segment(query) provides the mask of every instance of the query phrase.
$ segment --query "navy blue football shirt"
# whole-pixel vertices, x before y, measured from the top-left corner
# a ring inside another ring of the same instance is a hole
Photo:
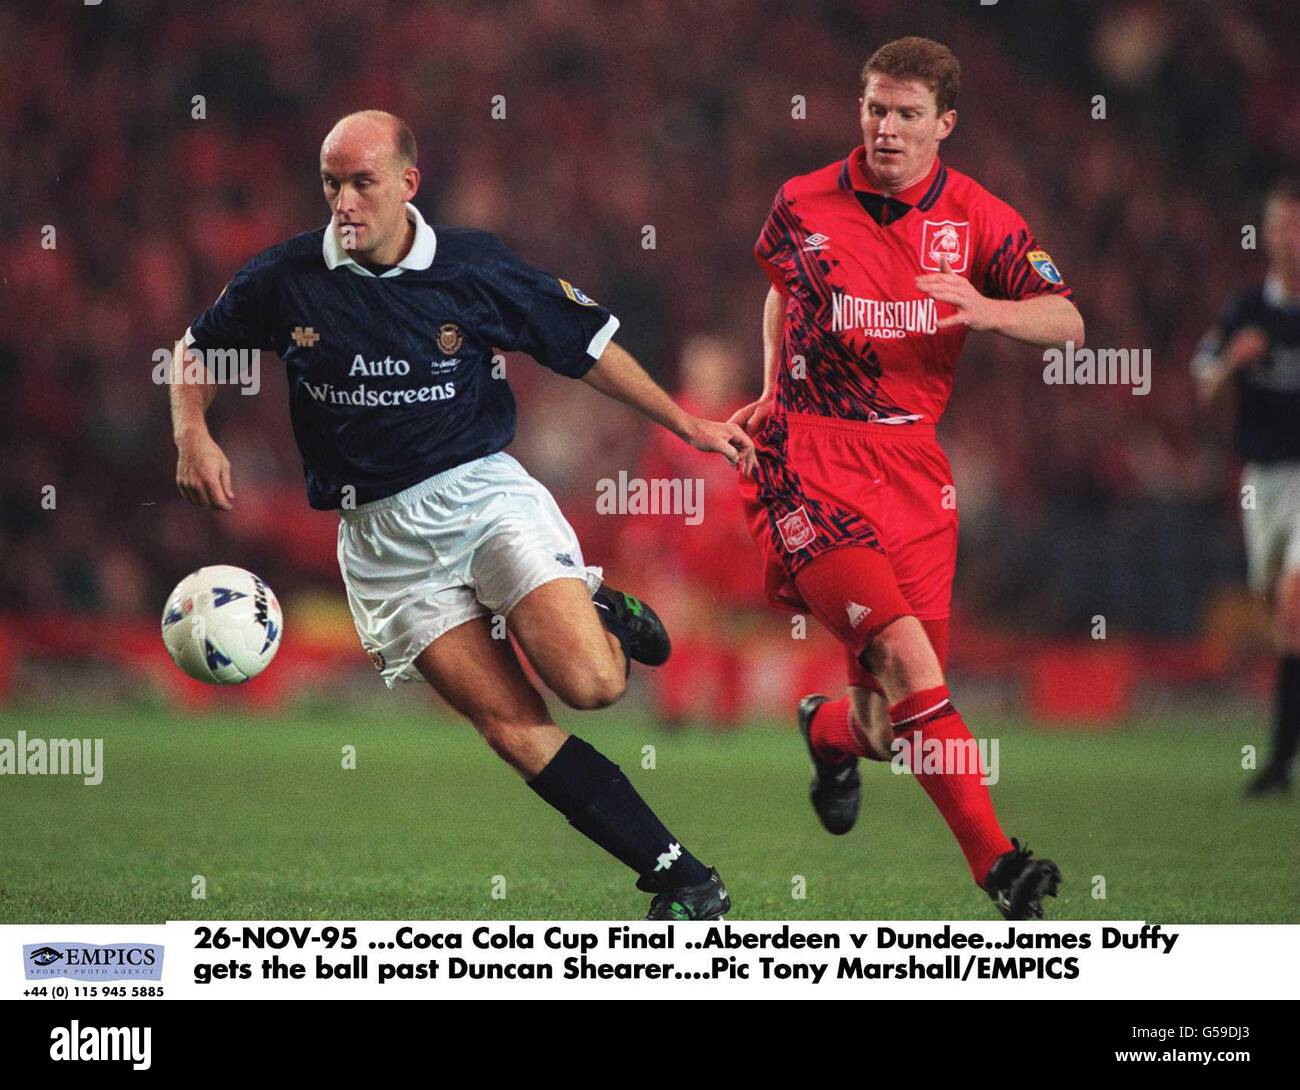
[[[412,204],[405,207],[417,235],[404,260],[378,275],[354,261],[341,246],[331,224],[297,236],[252,258],[184,335],[186,343],[200,349],[255,349],[276,351],[286,364],[293,432],[303,459],[309,502],[318,509],[340,508],[350,485],[357,505],[388,497],[436,473],[504,449],[514,438],[517,407],[502,368],[493,376],[495,350],[524,352],[558,373],[579,379],[595,364],[619,325],[617,318],[568,282],[526,265],[494,236],[481,230],[429,226]]]
[[[1260,363],[1241,368],[1233,377],[1238,394],[1235,445],[1238,455],[1247,462],[1268,463],[1300,460],[1300,299],[1288,299],[1280,281],[1271,279],[1241,293],[1229,303],[1203,341],[1192,365],[1196,369],[1207,367],[1237,331],[1251,325],[1261,329],[1269,341],[1269,353]]]

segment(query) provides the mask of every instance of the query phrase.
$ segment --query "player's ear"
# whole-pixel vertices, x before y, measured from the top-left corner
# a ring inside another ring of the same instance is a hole
[[[402,188],[405,201],[410,201],[418,191],[421,177],[418,167],[411,166],[404,168],[402,175]]]
[[[939,116],[939,124],[938,139],[942,141],[951,135],[957,124],[957,110],[951,109]]]

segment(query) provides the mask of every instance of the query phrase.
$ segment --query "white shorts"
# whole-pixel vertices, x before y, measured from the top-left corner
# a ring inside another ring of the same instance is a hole
[[[1243,487],[1252,488],[1251,504],[1246,502],[1248,494],[1243,493],[1243,523],[1250,586],[1258,595],[1271,596],[1282,573],[1300,569],[1300,464],[1293,462],[1267,464],[1253,463],[1246,465],[1242,478]]]
[[[350,608],[362,644],[390,689],[396,680],[423,680],[412,661],[433,641],[451,629],[480,616],[506,616],[523,597],[543,583],[562,578],[582,579],[592,594],[601,586],[601,568],[585,566],[578,539],[545,486],[533,479],[513,457],[501,452],[444,471],[391,497],[339,512],[338,558]]]

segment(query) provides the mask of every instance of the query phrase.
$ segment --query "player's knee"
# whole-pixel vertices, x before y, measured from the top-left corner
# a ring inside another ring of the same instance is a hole
[[[609,664],[595,665],[580,671],[576,671],[556,688],[556,692],[567,705],[578,710],[595,710],[611,706],[621,698],[626,688],[626,677],[621,665],[611,660]]]
[[[916,617],[910,615],[897,618],[878,632],[864,652],[870,670],[882,681],[887,693],[942,684],[942,670],[922,625]]]

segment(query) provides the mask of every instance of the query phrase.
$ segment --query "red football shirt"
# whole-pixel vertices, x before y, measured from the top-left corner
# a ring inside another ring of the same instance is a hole
[[[940,256],[946,256],[951,271],[967,277],[984,296],[1018,300],[1038,294],[1071,294],[1051,258],[1040,246],[1020,214],[970,178],[936,160],[929,174],[914,186],[891,197],[874,187],[865,168],[865,149],[859,145],[849,157],[783,184],[754,249],[759,264],[788,302],[776,396],[779,410],[856,420],[937,423],[950,396],[954,365],[969,330],[963,325],[940,330],[936,322],[956,309],[928,297],[914,284],[917,275],[940,270]]]

